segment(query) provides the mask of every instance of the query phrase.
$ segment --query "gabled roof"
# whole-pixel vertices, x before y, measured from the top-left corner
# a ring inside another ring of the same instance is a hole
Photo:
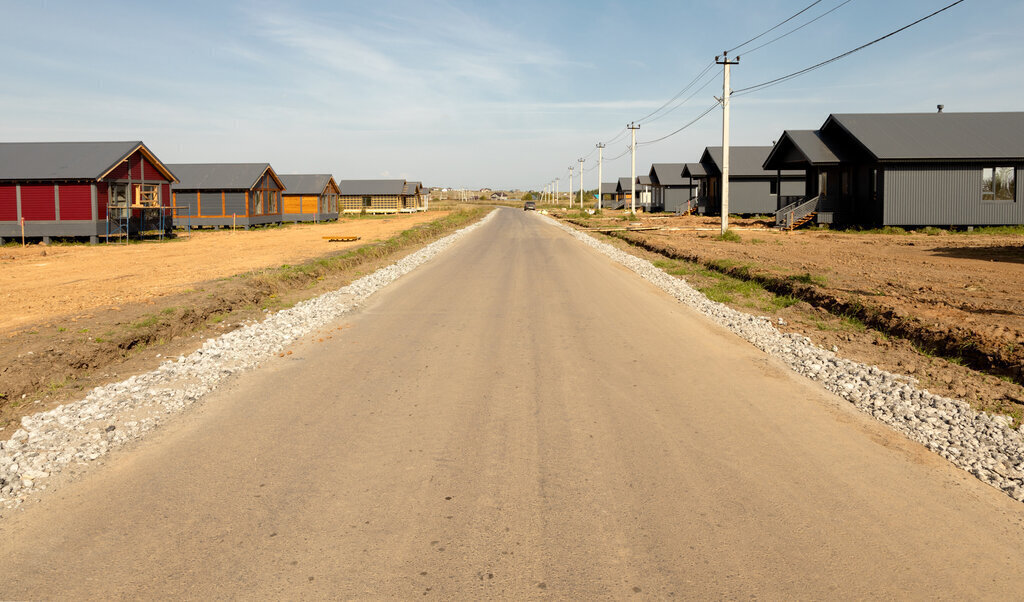
[[[340,194],[344,196],[404,195],[405,194],[406,180],[343,180],[339,182]]]
[[[663,186],[686,186],[688,183],[682,174],[685,164],[681,163],[661,163],[657,164],[652,164],[649,174],[653,184]]]
[[[610,183],[601,183],[600,190],[602,195],[609,194],[613,194],[617,192],[617,182],[612,182]]]
[[[632,189],[632,181],[630,177],[618,177],[616,192],[623,192]]]
[[[638,175],[637,178],[637,186],[644,186],[649,187],[653,185],[651,177],[646,175]]]
[[[781,169],[798,167],[803,169],[811,165],[837,165],[851,157],[850,150],[820,131],[804,130],[786,130],[770,152],[763,165],[764,169],[771,171]]]
[[[763,165],[773,147],[769,146],[730,146],[730,177],[764,177],[775,176],[777,172],[764,169]],[[706,147],[700,161],[708,171],[714,174],[722,174],[722,147]],[[804,176],[803,170],[783,170],[781,175],[794,176]]]
[[[421,181],[408,181],[406,184],[406,194],[414,194],[423,188]]]
[[[689,178],[701,178],[707,176],[707,171],[701,163],[685,163],[683,170],[683,176]]]
[[[203,164],[174,164],[170,166],[179,176],[180,182],[172,187],[177,190],[243,190],[252,188],[267,171],[282,189],[286,188],[281,180],[268,163],[205,163]]]
[[[177,180],[174,173],[165,165],[140,141],[122,141],[118,142],[44,142],[0,143],[0,180],[100,180],[137,150],[141,150],[146,159],[172,182]]]
[[[333,183],[333,176],[329,174],[281,174],[280,178],[286,189],[288,195],[319,195],[323,193],[327,187]],[[337,188],[336,183],[333,188]]]
[[[820,130],[831,135],[835,131],[844,132],[854,139],[878,161],[1017,159],[1024,158],[1024,112],[979,113],[831,114]]]

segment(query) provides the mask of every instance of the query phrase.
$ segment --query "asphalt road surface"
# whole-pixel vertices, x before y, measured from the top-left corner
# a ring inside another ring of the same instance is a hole
[[[495,219],[334,326],[351,327],[311,336],[255,373],[245,374],[158,433],[0,524],[0,598],[516,598],[1020,598],[1024,593],[1024,507],[869,419],[531,213],[503,209]]]

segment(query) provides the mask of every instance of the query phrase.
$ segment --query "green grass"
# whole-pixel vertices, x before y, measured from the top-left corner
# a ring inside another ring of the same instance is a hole
[[[742,242],[741,237],[737,233],[730,229],[723,233],[716,236],[712,238],[717,241],[736,242]]]
[[[820,275],[816,275],[806,272],[802,274],[792,275],[787,278],[792,281],[811,285],[826,286],[827,282],[827,277]]]
[[[962,230],[954,231],[959,234],[974,235],[1024,235],[1024,225],[1013,225],[1009,226],[993,226],[975,227],[972,231]]]
[[[148,328],[153,326],[160,322],[160,317],[157,315],[149,315],[137,321],[130,324],[129,327],[135,329],[139,329]]]

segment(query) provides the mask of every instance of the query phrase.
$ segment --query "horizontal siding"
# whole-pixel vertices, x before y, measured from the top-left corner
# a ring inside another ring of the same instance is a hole
[[[982,180],[982,166],[964,164],[930,165],[905,165],[886,166],[884,176],[884,210],[883,221],[884,225],[907,226],[951,226],[1024,224],[1024,206],[1019,179],[1024,168],[1024,164],[1016,164],[1017,188],[1015,202],[981,202]]]
[[[162,184],[160,187],[161,191],[160,196],[160,201],[162,206],[166,207],[170,207],[172,204],[172,200],[170,189],[170,184]]]
[[[297,214],[301,212],[301,205],[302,197],[291,195],[283,196],[282,205],[282,209],[284,214]]]
[[[103,220],[107,219],[108,189],[108,185],[105,183],[99,183],[96,185],[97,191],[97,203],[98,219]]]
[[[198,215],[197,211],[198,205],[196,192],[175,192],[175,203],[177,207],[182,208],[177,213],[180,215],[190,215],[194,216]]]
[[[129,175],[128,165],[128,161],[124,161],[113,169],[105,179],[109,181],[123,180],[127,180]]]
[[[244,216],[246,213],[246,197],[245,192],[225,192],[225,215],[235,215]]]
[[[54,185],[21,185],[22,212],[23,216],[26,220],[56,220]]]
[[[91,185],[60,185],[59,192],[60,215],[62,220],[92,220],[92,204]]]
[[[17,190],[16,185],[0,185],[0,221],[17,221]]]
[[[221,192],[210,191],[210,192],[203,191],[200,195],[199,202],[200,211],[199,215],[206,216],[219,216],[224,214],[223,209],[223,202]]]

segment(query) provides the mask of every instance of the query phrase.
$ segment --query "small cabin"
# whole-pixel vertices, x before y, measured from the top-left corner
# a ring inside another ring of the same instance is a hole
[[[279,176],[285,186],[285,190],[282,195],[282,220],[287,221],[297,222],[310,221],[315,222],[333,220],[337,219],[339,214],[338,206],[339,188],[332,175],[328,174],[283,174]]]
[[[170,185],[177,180],[174,173],[140,141],[122,142],[50,142],[0,143],[0,244],[6,238],[40,238],[46,243],[53,237],[88,237],[94,244],[102,237],[136,235],[147,230],[169,235],[173,224]]]
[[[651,182],[652,189],[651,202],[651,211],[659,211],[674,212],[688,202],[693,195],[695,186],[691,180],[683,176],[684,163],[657,163],[652,165],[648,176]]]
[[[345,213],[364,213],[381,214],[418,211],[420,205],[425,209],[418,183],[404,180],[341,180],[339,184],[339,193],[340,212]]]
[[[780,208],[802,197],[805,191],[805,172],[801,169],[770,170],[762,166],[773,148],[769,146],[731,146],[729,172],[729,214],[773,214]],[[695,169],[683,171],[700,180],[701,197],[699,204],[709,214],[720,214],[722,202],[723,151],[720,147],[706,147],[699,162],[704,175],[700,176]]]
[[[243,227],[247,229],[252,226],[282,223],[282,194],[285,190],[284,184],[268,163],[237,163],[233,164],[174,164],[171,168],[181,181],[172,187],[172,200],[177,213],[178,226],[205,227]]]

